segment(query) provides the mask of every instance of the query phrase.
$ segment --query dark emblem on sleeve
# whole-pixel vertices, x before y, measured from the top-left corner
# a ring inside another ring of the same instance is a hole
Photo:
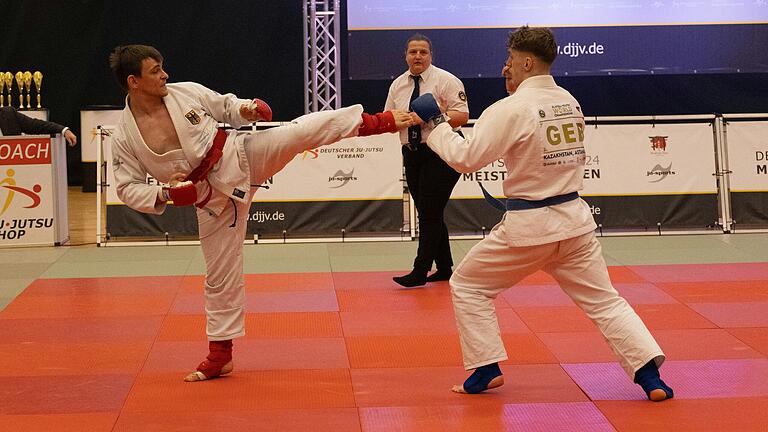
[[[234,189],[232,193],[232,195],[242,199],[243,198],[245,197],[245,191],[238,189]]]
[[[189,112],[185,114],[186,119],[193,125],[198,125],[200,122],[200,117],[194,110],[190,110]]]
[[[467,97],[464,91],[459,91],[458,96],[460,100],[465,102],[467,101]]]

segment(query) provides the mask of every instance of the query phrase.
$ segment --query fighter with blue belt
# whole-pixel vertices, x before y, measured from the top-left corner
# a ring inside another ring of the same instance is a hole
[[[504,381],[498,363],[507,359],[493,302],[500,293],[534,272],[542,270],[551,275],[566,293],[587,315],[601,332],[629,377],[639,384],[652,401],[661,401],[673,397],[673,391],[661,380],[658,369],[665,360],[665,355],[637,314],[612,286],[599,242],[595,238],[596,225],[586,202],[579,198],[586,155],[584,149],[584,118],[579,102],[554,82],[549,70],[557,54],[557,46],[550,29],[525,27],[510,34],[508,45],[509,57],[502,70],[510,96],[496,102],[483,112],[474,127],[472,138],[465,139],[454,133],[431,95],[423,95],[412,103],[413,112],[434,126],[426,143],[445,161],[460,173],[473,173],[502,156],[508,172],[503,184],[505,213],[503,218],[482,241],[475,245],[456,268],[450,280],[453,302],[458,325],[465,369],[474,371],[463,385],[456,385],[453,390],[460,393],[476,393],[502,385]]]

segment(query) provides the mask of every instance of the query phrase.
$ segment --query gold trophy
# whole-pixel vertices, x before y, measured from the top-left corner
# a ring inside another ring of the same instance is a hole
[[[12,106],[12,99],[11,92],[12,90],[13,76],[11,72],[5,72],[4,76],[0,76],[0,77],[4,82],[8,92],[8,107]]]
[[[32,73],[29,71],[25,71],[23,75],[25,85],[27,94],[26,99],[26,107],[27,109],[31,109],[31,97],[32,77]]]
[[[35,84],[37,95],[37,109],[41,109],[41,87],[42,83],[43,75],[40,71],[35,71],[32,76]]]
[[[0,71],[0,108],[4,106],[4,102],[5,98],[4,93],[5,84],[4,77],[4,72]]]
[[[24,77],[23,72],[19,71],[15,74],[15,78],[19,92],[19,98],[20,104],[19,109],[24,109],[24,99],[23,95],[24,83]]]

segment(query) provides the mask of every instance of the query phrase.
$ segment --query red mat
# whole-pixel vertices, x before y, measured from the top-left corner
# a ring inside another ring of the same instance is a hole
[[[598,330],[545,273],[537,272],[496,298],[500,330],[510,360],[501,363],[506,385],[480,395],[458,395],[449,390],[470,375],[462,367],[461,350],[448,283],[437,283],[414,289],[400,289],[390,278],[404,272],[298,273],[246,275],[246,336],[234,342],[235,368],[231,376],[202,383],[186,383],[182,380],[207,353],[201,276],[39,279],[0,312],[0,431],[211,431],[215,430],[294,431],[564,431],[579,430],[658,431],[760,430],[768,421],[768,267],[765,263],[609,267],[613,283],[646,323],[668,356],[661,374],[675,390],[675,400],[652,404],[619,366]]]

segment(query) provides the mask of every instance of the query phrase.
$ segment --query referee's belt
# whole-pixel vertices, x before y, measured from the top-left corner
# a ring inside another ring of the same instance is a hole
[[[509,198],[504,202],[490,195],[480,182],[478,182],[485,198],[487,202],[495,208],[503,212],[512,211],[534,209],[556,205],[571,201],[579,198],[578,191],[546,198],[541,200],[528,200],[517,198]]]

